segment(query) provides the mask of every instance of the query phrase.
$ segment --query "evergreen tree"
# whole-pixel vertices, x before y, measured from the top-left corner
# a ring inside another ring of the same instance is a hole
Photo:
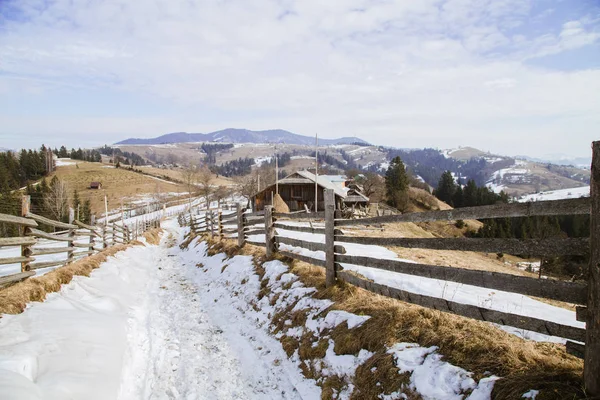
[[[450,171],[446,170],[441,176],[438,182],[438,186],[434,192],[434,195],[439,199],[443,201],[452,206],[454,206],[454,196],[457,186],[452,175]]]
[[[391,162],[386,172],[385,181],[387,201],[391,206],[403,211],[405,211],[408,205],[408,185],[409,181],[404,164],[399,156],[396,156]]]

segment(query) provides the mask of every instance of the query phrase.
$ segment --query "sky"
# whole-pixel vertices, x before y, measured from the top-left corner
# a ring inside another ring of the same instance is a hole
[[[506,155],[522,154],[539,157],[555,154],[590,157],[590,142],[600,138],[600,0],[209,0],[0,0],[0,147],[11,148],[66,145],[72,147],[108,144],[131,137],[152,137],[171,132],[209,132],[226,128],[283,129],[302,134],[331,138],[354,135],[375,144],[398,147],[431,147],[440,149],[467,146]]]

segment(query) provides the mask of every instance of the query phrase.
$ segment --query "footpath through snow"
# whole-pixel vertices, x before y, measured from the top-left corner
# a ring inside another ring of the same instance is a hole
[[[244,319],[230,320],[233,315],[225,310],[214,312],[218,305],[204,303],[208,300],[196,285],[187,278],[179,263],[179,247],[168,247],[181,241],[182,231],[170,220],[161,246],[133,247],[112,257],[88,278],[77,276],[59,292],[50,294],[44,303],[32,303],[23,314],[3,316],[0,322],[0,399],[99,399],[283,399],[318,398],[320,391],[315,385],[305,380],[295,367],[284,365],[285,354],[278,341],[244,323]]]
[[[346,382],[336,398],[349,398],[353,390],[352,379],[357,368],[373,354],[364,349],[356,355],[336,355],[330,331],[344,322],[351,330],[370,318],[330,309],[331,301],[311,298],[316,289],[304,286],[279,260],[264,263],[264,279],[271,294],[260,299],[261,284],[250,256],[236,256],[227,260],[223,254],[206,256],[207,244],[194,240],[186,251],[178,248],[188,228],[179,228],[174,220],[164,223],[166,231],[159,246],[132,247],[112,257],[88,277],[76,277],[58,292],[50,294],[45,302],[31,304],[23,314],[3,316],[0,320],[0,399],[48,399],[320,399],[323,378],[336,374]],[[483,378],[477,383],[469,372],[443,361],[436,347],[425,348],[409,343],[398,343],[388,349],[400,371],[411,373],[410,385],[402,388],[421,394],[426,399],[460,399],[481,400],[489,398],[496,377]],[[301,360],[297,351],[289,358],[278,339],[284,336],[300,339],[308,333],[329,344],[323,359]],[[308,318],[304,326],[294,326],[286,321],[284,329],[276,335],[269,333],[271,317],[293,305],[294,310],[308,310]],[[321,374],[316,380],[305,378],[300,369],[302,363]],[[405,398],[401,390],[381,398],[394,399]]]

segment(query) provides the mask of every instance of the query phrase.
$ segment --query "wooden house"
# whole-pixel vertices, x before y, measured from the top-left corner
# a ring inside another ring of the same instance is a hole
[[[278,184],[279,194],[288,206],[291,211],[297,211],[304,210],[305,206],[312,211],[314,211],[315,197],[315,179],[317,182],[317,191],[318,211],[324,211],[324,189],[333,189],[335,197],[336,209],[341,209],[346,205],[355,204],[365,204],[369,201],[365,196],[354,191],[333,183],[325,176],[319,176],[315,178],[315,175],[307,171],[298,171],[280,180]],[[257,211],[263,210],[265,205],[271,205],[273,197],[276,191],[276,184],[267,187],[255,195],[252,200],[254,210]],[[351,193],[349,200],[353,201],[349,204],[347,204],[348,193]]]
[[[100,182],[91,182],[89,188],[92,189],[102,189],[102,183]]]

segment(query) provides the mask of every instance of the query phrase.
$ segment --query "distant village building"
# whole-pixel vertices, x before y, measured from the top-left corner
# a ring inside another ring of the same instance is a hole
[[[345,207],[360,206],[366,206],[369,200],[366,196],[356,189],[350,189],[345,187],[347,179],[342,176],[332,176],[320,175],[315,178],[315,175],[307,171],[297,171],[278,181],[278,192],[291,211],[295,211],[304,210],[306,206],[309,210],[314,211],[315,197],[315,179],[317,182],[317,207],[318,211],[324,211],[324,189],[330,189],[334,190],[336,209],[341,209]],[[263,210],[265,205],[271,205],[273,196],[275,195],[277,185],[273,184],[262,190],[252,197],[252,204],[254,211],[259,211]]]
[[[100,182],[91,182],[90,185],[89,189],[102,189],[102,183]]]

